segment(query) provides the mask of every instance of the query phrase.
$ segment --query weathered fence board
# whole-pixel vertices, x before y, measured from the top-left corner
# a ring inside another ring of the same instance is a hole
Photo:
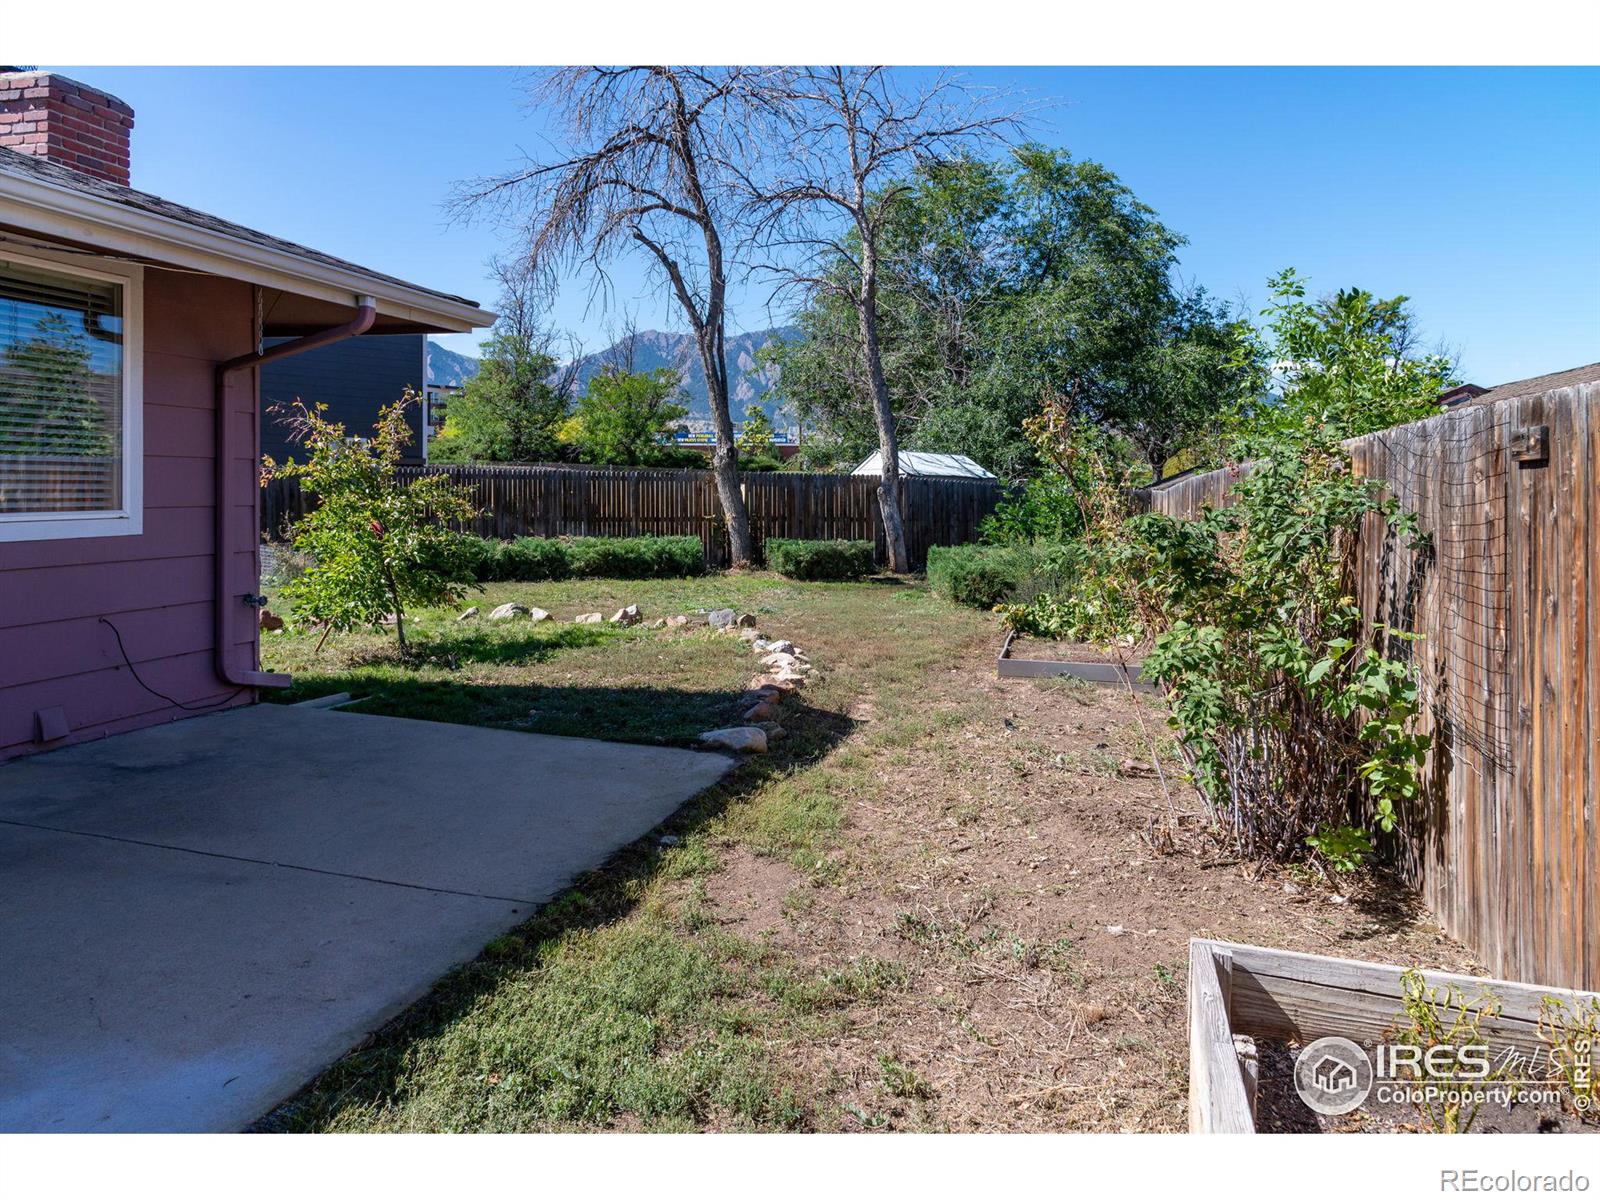
[[[1415,884],[1449,931],[1476,947],[1496,972],[1549,986],[1600,988],[1600,826],[1597,822],[1597,742],[1600,738],[1600,595],[1600,473],[1600,384],[1585,384],[1489,405],[1472,406],[1347,442],[1356,472],[1382,482],[1429,538],[1420,548],[1409,548],[1373,518],[1358,540],[1353,587],[1368,618],[1425,635],[1421,642],[1392,641],[1389,653],[1413,657],[1425,700],[1424,722],[1434,738],[1420,800],[1404,814],[1402,834],[1390,849],[1400,870]],[[1151,507],[1174,516],[1195,516],[1204,505],[1225,504],[1238,469],[1185,478],[1150,491]],[[1545,428],[1544,456],[1526,450],[1530,432]]]
[[[731,560],[714,481],[706,471],[542,466],[402,466],[402,481],[426,473],[446,473],[472,488],[480,515],[464,528],[483,537],[689,535],[700,537],[710,566],[726,567]],[[768,537],[872,540],[878,563],[887,561],[875,476],[754,472],[740,475],[757,554]],[[902,478],[902,505],[912,565],[923,566],[929,547],[976,541],[982,520],[993,511],[1004,493],[994,480]],[[274,539],[315,504],[294,479],[273,479],[263,491],[262,533]]]

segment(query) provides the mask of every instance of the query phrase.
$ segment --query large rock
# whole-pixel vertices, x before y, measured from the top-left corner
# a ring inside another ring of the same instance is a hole
[[[611,622],[619,625],[630,626],[638,624],[643,620],[638,604],[631,604],[618,610],[611,618]]]
[[[598,624],[604,622],[604,615],[600,612],[594,612],[577,615],[574,619],[574,623],[585,624]]]
[[[762,649],[769,653],[795,655],[797,651],[795,646],[791,641],[780,639],[766,642]]]
[[[779,706],[770,700],[762,700],[751,707],[743,713],[742,720],[748,724],[754,724],[775,719],[779,713]]]
[[[465,621],[478,618],[480,614],[480,610],[478,606],[471,606],[459,614],[456,619],[459,621]]]
[[[748,613],[738,614],[735,620],[736,625],[743,628],[753,628],[757,625],[757,620],[754,614]]]
[[[675,628],[685,626],[689,623],[690,617],[683,615],[674,615],[666,618],[665,621],[666,626]]]
[[[535,623],[554,620],[553,615],[546,611],[536,607],[529,607],[528,612],[529,620]]]
[[[699,735],[699,741],[706,745],[734,751],[752,753],[765,753],[767,749],[767,735],[761,728],[753,726],[740,726],[708,731]]]
[[[507,602],[496,607],[489,615],[491,620],[500,621],[513,619],[518,616],[527,615],[530,611],[527,606],[514,602]]]
[[[713,629],[721,629],[733,626],[738,619],[738,615],[734,610],[726,608],[712,610],[707,616],[707,622]]]

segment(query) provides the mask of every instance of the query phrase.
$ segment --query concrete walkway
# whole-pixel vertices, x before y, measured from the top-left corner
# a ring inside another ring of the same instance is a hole
[[[427,990],[431,983],[621,846],[644,834],[730,768],[726,756],[262,704],[0,764],[0,1131],[237,1131],[265,1112]]]

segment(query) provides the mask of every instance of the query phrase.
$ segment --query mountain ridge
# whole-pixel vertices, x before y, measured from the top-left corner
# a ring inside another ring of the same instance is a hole
[[[691,424],[711,419],[707,385],[694,338],[688,333],[645,330],[630,334],[602,350],[577,359],[575,386],[580,392],[595,375],[608,368],[647,372],[664,368],[677,371]],[[738,424],[751,404],[757,404],[772,418],[780,404],[771,396],[782,371],[775,365],[758,362],[759,351],[774,342],[792,340],[800,335],[796,327],[784,326],[760,331],[728,335],[726,349],[728,365],[731,416]],[[459,386],[476,374],[480,360],[449,350],[431,341],[427,342],[428,383],[433,386]],[[791,422],[774,421],[781,426]]]

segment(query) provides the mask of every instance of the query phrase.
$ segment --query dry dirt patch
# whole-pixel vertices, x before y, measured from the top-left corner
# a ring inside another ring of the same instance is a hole
[[[905,983],[853,1006],[821,1036],[789,1040],[781,1051],[799,1075],[833,1082],[831,1103],[818,1113],[823,1128],[1177,1130],[1184,1122],[1186,1042],[1184,982],[1188,938],[1201,936],[1454,969],[1476,965],[1402,889],[1372,880],[1345,896],[1323,880],[1252,871],[1201,834],[1194,795],[1174,781],[1169,794],[1150,764],[1153,738],[1170,780],[1177,777],[1160,701],[1089,685],[995,678],[984,637],[959,648],[955,667],[922,671],[914,699],[862,696],[853,710],[866,720],[853,736],[879,785],[846,803],[840,837],[846,868],[835,880],[809,881],[781,865],[739,852],[705,882],[709,902],[740,936],[757,936],[808,969],[870,957],[904,967]],[[1180,815],[1176,842],[1151,837],[1153,818]]]

